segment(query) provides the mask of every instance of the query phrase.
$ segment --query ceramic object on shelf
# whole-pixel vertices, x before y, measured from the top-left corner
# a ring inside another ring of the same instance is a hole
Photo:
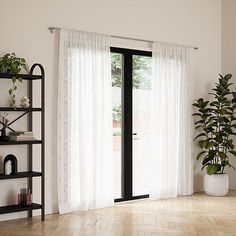
[[[29,101],[30,101],[28,97],[24,96],[26,97],[22,97],[20,101],[21,102],[20,105],[22,108],[28,108],[30,105]]]
[[[4,170],[5,175],[10,175],[11,174],[12,166],[11,161],[9,160],[5,163]]]
[[[9,141],[9,138],[6,134],[6,130],[4,127],[1,131],[0,141]]]
[[[8,163],[10,162],[10,168],[11,166],[10,175],[16,175],[18,172],[18,163],[17,159],[14,155],[10,154],[8,155],[4,158],[4,173],[5,175],[9,175],[9,169],[8,171],[9,166],[8,166],[9,164]]]

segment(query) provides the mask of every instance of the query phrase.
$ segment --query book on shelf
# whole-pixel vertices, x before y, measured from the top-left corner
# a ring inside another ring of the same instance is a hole
[[[9,132],[8,135],[11,136],[33,136],[34,135],[32,131],[16,131],[14,132]]]
[[[10,140],[13,141],[28,141],[35,140],[35,138],[33,137],[10,137]]]
[[[9,136],[11,141],[26,141],[35,140],[34,135],[32,131],[19,131],[15,132],[9,132]]]

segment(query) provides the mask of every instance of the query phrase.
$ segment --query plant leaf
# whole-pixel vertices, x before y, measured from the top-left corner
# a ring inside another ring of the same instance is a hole
[[[210,175],[215,174],[220,171],[221,166],[218,164],[209,164],[207,167],[207,173]]]
[[[202,114],[200,113],[193,113],[192,116],[202,116]]]
[[[199,160],[202,155],[206,153],[207,153],[207,151],[203,151],[201,152],[197,155],[196,160]]]
[[[213,141],[212,141],[208,142],[208,144],[206,146],[207,149],[209,149],[213,147],[213,145],[214,147],[216,143]]]
[[[202,165],[204,165],[213,160],[214,158],[214,156],[210,156],[206,158],[205,158],[202,163]]]
[[[205,133],[201,133],[199,134],[195,137],[194,141],[198,138],[204,136],[206,137],[206,134]]]
[[[195,125],[200,123],[204,123],[204,120],[200,120],[196,122],[195,121]]]
[[[227,155],[223,152],[219,152],[219,157],[222,159],[226,159],[227,157]]]
[[[12,82],[15,83],[17,78],[15,76],[13,77],[12,78]]]
[[[202,165],[201,171],[207,166],[209,165],[209,163],[207,164],[203,166]]]
[[[229,74],[225,75],[224,79],[228,80],[232,78],[232,74]]]
[[[201,148],[205,148],[208,142],[207,140],[200,140],[198,143],[199,147]]]
[[[236,151],[232,150],[229,150],[231,151],[227,151],[232,154],[236,157]]]
[[[199,125],[194,128],[196,129],[201,128],[205,126],[202,125]]]

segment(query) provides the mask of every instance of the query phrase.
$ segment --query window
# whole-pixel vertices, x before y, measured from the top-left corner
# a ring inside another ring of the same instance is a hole
[[[146,197],[148,197],[148,183],[147,179],[148,175],[148,142],[150,127],[149,128],[150,110],[151,69],[151,52],[117,48],[111,48],[112,74],[113,100],[113,141],[114,161],[115,201],[131,200]]]

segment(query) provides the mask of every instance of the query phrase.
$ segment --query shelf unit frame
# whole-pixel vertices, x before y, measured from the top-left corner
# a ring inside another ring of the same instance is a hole
[[[0,180],[27,178],[28,180],[28,186],[33,196],[33,177],[41,177],[41,204],[34,203],[30,206],[20,206],[16,205],[0,206],[0,214],[12,213],[16,212],[27,211],[28,213],[28,218],[32,218],[33,214],[33,210],[41,209],[41,220],[44,221],[45,219],[45,72],[43,66],[37,63],[31,67],[29,74],[20,74],[0,73],[0,79],[10,79],[14,76],[19,77],[27,81],[28,91],[28,96],[30,100],[30,108],[16,108],[16,109],[9,107],[0,107],[0,111],[19,112],[24,112],[19,119],[25,115],[27,115],[28,123],[28,130],[33,132],[33,112],[41,112],[41,140],[17,141],[10,141],[0,142],[0,145],[27,145],[28,165],[28,171],[24,172],[20,172],[16,175],[11,175],[7,176],[0,173]],[[33,144],[41,144],[41,172],[37,172],[33,171]],[[41,82],[41,108],[33,108],[33,81],[40,80]],[[38,67],[40,71],[40,75],[34,75],[34,70]]]

